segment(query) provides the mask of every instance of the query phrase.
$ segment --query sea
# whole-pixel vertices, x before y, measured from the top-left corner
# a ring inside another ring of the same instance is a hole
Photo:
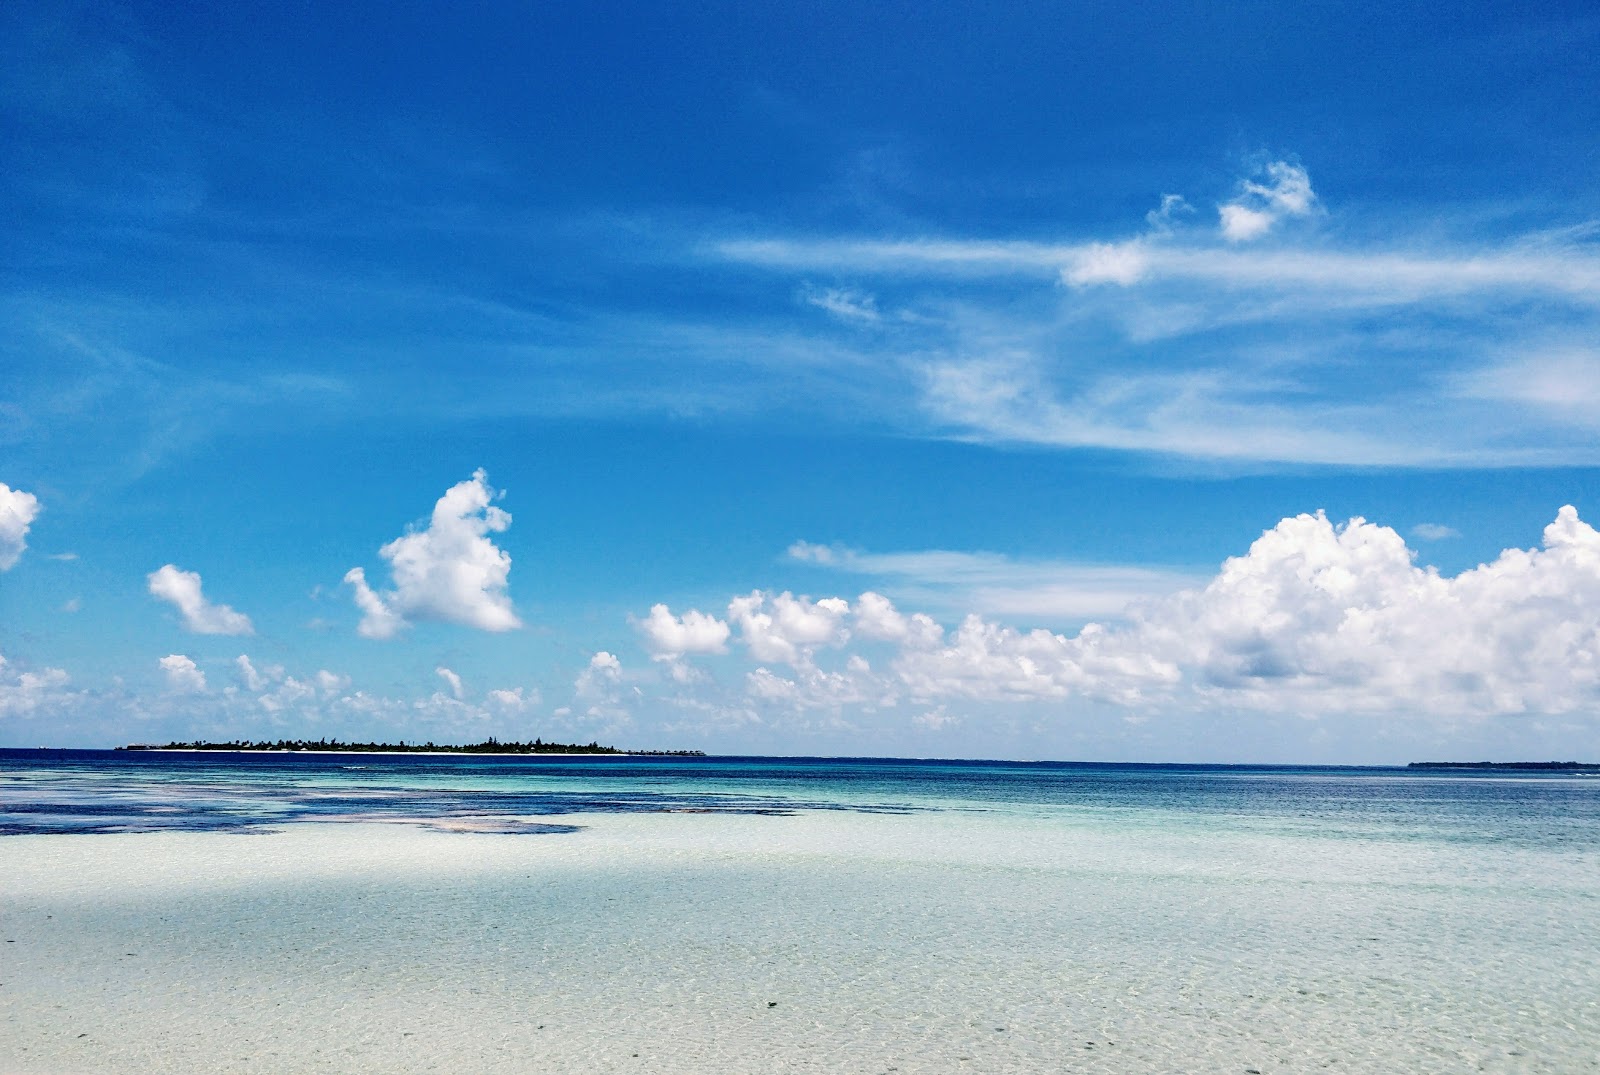
[[[1600,778],[1571,772],[812,758],[399,755],[0,750],[0,1073],[93,1073],[939,1073],[1600,1072]]]

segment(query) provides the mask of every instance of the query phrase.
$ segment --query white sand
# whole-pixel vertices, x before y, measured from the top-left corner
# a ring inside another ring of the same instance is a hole
[[[451,834],[393,825],[299,825],[273,835],[179,834],[14,837],[1,842],[0,1073],[377,1072],[511,1073],[972,1072],[1600,1071],[1600,964],[1595,916],[1598,864],[1553,856],[1173,827],[951,813],[894,817],[822,812],[791,817],[621,815],[579,819],[592,828],[559,837]]]

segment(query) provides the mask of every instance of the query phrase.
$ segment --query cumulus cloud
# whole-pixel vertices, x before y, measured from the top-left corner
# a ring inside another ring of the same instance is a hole
[[[908,695],[924,701],[957,697],[993,701],[1033,701],[1077,696],[1127,705],[1143,702],[1154,688],[1171,686],[1180,680],[1178,669],[1158,655],[1132,647],[1124,649],[1103,646],[1106,628],[1092,623],[1073,637],[1041,629],[1021,630],[973,615],[966,618],[939,646],[903,650],[893,668]]]
[[[350,677],[323,669],[316,673],[315,682],[318,689],[325,696],[332,696],[347,689],[351,684]]]
[[[353,682],[349,676],[324,669],[306,676],[291,675],[282,665],[276,664],[258,667],[249,656],[240,654],[234,661],[235,675],[239,685],[224,688],[222,694],[231,701],[243,700],[261,712],[280,720],[289,715],[296,715],[309,720],[323,719],[351,701],[348,693]],[[394,707],[400,703],[387,703]]]
[[[192,659],[185,655],[173,654],[159,659],[159,665],[165,675],[170,689],[179,693],[200,693],[207,691],[207,682],[204,672],[200,670]]]
[[[623,670],[619,658],[607,651],[597,651],[574,681],[574,707],[563,706],[553,711],[552,716],[564,719],[578,717],[591,727],[603,726],[610,735],[631,723],[631,712],[623,705],[625,698],[636,699],[642,694],[637,686],[625,687]]]
[[[912,719],[913,724],[924,729],[937,732],[961,724],[961,719],[946,712],[944,706],[939,706],[919,714]]]
[[[1144,629],[1150,647],[1164,646],[1206,686],[1239,695],[1267,694],[1315,709],[1423,710],[1440,716],[1567,712],[1593,705],[1600,696],[1600,537],[1567,505],[1545,530],[1542,549],[1505,551],[1494,561],[1449,579],[1417,565],[1396,532],[1357,518],[1338,528],[1320,515],[1286,519],[1256,542],[1246,556],[1230,560],[1208,588],[1176,600]]]
[[[886,706],[895,704],[894,686],[873,675],[870,664],[857,654],[847,659],[843,669],[835,671],[822,670],[813,665],[799,667],[789,676],[781,675],[761,666],[746,675],[746,689],[751,699],[780,704],[797,709],[817,709],[838,710],[851,706]]]
[[[38,499],[32,494],[0,483],[0,571],[8,570],[15,566],[26,547],[26,536],[40,509]]]
[[[889,599],[875,592],[869,591],[861,594],[854,607],[854,622],[857,633],[864,638],[895,642],[919,649],[935,646],[943,639],[944,628],[927,614],[919,612],[908,616],[900,613]]]
[[[606,695],[621,682],[622,672],[620,661],[615,655],[607,651],[597,651],[591,658],[588,664],[579,674],[574,683],[575,692],[581,697],[593,697]]]
[[[195,633],[221,635],[253,635],[253,626],[249,617],[224,604],[211,604],[203,596],[201,576],[195,572],[184,571],[172,564],[168,564],[147,576],[149,593],[172,604],[181,612],[185,628]]]
[[[518,713],[537,706],[541,699],[539,691],[520,687],[495,689],[486,692],[486,701],[489,705],[505,712]]]
[[[1337,527],[1321,514],[1286,518],[1256,541],[1245,555],[1228,560],[1208,585],[1153,603],[1125,629],[1090,626],[1072,638],[1037,631],[1025,634],[973,618],[964,623],[951,645],[929,654],[907,654],[900,667],[914,693],[1056,697],[1075,694],[1127,703],[1186,692],[1194,702],[1313,712],[1425,713],[1444,718],[1527,712],[1566,713],[1600,701],[1600,537],[1569,507],[1562,508],[1538,551],[1508,550],[1494,561],[1450,579],[1417,564],[1396,531],[1358,519]]]
[[[850,637],[844,620],[849,611],[849,602],[839,598],[826,598],[814,602],[803,596],[797,597],[786,591],[776,595],[754,590],[751,594],[733,598],[728,607],[728,619],[739,627],[741,641],[757,661],[782,663],[795,667],[809,665],[816,647],[841,645]]]
[[[352,588],[354,602],[363,615],[358,627],[358,633],[364,637],[379,639],[391,638],[409,624],[391,605],[367,584],[364,568],[354,567],[347,572],[343,581]]]
[[[1417,524],[1410,529],[1411,535],[1421,540],[1430,541],[1444,540],[1459,537],[1461,533],[1454,528],[1441,524],[1427,522]]]
[[[46,668],[40,671],[16,671],[4,656],[0,654],[0,718],[29,716],[49,708],[70,698],[72,693],[67,689],[71,679],[67,673],[61,668]]]
[[[643,621],[635,621],[635,626],[643,637],[646,648],[654,660],[667,661],[686,655],[713,654],[726,652],[726,644],[730,635],[729,625],[715,616],[695,610],[688,610],[680,617],[675,617],[666,604],[655,604]]]
[[[1542,548],[1507,550],[1493,561],[1450,578],[1420,564],[1396,530],[1357,518],[1337,526],[1320,513],[1284,518],[1203,584],[1141,603],[1120,627],[1091,623],[1075,633],[1026,630],[972,614],[948,631],[926,615],[902,613],[884,596],[868,591],[855,602],[754,593],[733,600],[729,617],[758,667],[746,675],[745,691],[757,703],[795,708],[912,703],[933,707],[957,699],[1003,702],[1085,701],[1143,712],[1256,710],[1305,714],[1368,714],[1442,722],[1519,714],[1552,715],[1591,712],[1600,706],[1600,536],[1568,505],[1545,530]],[[857,642],[890,646],[889,658],[876,667],[847,648],[840,668],[819,667],[816,648]],[[766,666],[782,663],[794,670],[784,675]]]
[[[1307,172],[1301,165],[1278,161],[1265,166],[1267,182],[1243,181],[1237,198],[1218,207],[1221,232],[1224,238],[1235,243],[1247,242],[1262,237],[1284,218],[1308,216],[1317,208],[1317,200]]]
[[[268,680],[255,667],[250,658],[246,655],[241,654],[234,660],[240,680],[247,690],[258,691],[265,689]]]
[[[501,494],[489,487],[485,471],[478,469],[471,478],[452,487],[436,503],[427,527],[413,530],[381,547],[378,554],[390,564],[394,588],[380,593],[369,585],[362,567],[352,568],[344,577],[363,616],[357,630],[363,637],[389,639],[414,620],[439,620],[495,632],[511,630],[522,625],[506,592],[512,559],[487,536],[504,531],[511,525],[512,515],[492,504]]]

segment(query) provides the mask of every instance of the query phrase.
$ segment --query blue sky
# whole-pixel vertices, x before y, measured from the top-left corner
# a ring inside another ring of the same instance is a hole
[[[94,745],[172,737],[577,738],[716,751],[1199,760],[1405,761],[1417,756],[1600,757],[1600,538],[1590,529],[1600,468],[1600,95],[1593,93],[1600,20],[1587,5],[1051,5],[552,6],[74,5],[23,1],[0,9],[0,484],[0,744]]]

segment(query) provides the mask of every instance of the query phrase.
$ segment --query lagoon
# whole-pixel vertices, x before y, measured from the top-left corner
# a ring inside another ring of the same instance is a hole
[[[1592,1071],[1600,1059],[1600,780],[1570,774],[833,759],[280,756],[1,751],[0,1069],[9,1072],[981,1072]]]

